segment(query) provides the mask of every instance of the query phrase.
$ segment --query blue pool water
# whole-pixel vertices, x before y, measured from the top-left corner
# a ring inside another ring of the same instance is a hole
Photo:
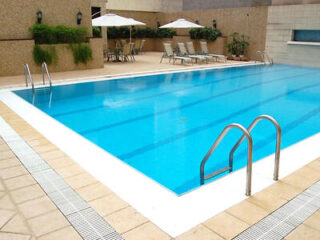
[[[253,66],[156,75],[95,82],[73,84],[53,87],[51,102],[49,93],[38,93],[34,100],[34,105],[63,124],[174,192],[181,194],[199,186],[199,174],[200,162],[214,141],[226,125],[235,122],[248,126],[258,115],[269,114],[278,120],[283,131],[282,149],[320,132],[320,69],[281,65]],[[266,121],[259,123],[252,133],[254,144],[252,158],[256,161],[273,153],[275,148],[275,130],[272,124]],[[232,130],[221,143],[206,165],[206,174],[227,166],[229,152],[242,133],[238,130]],[[246,142],[235,153],[234,170],[246,166]],[[26,100],[32,103],[32,93],[30,89],[14,92]]]

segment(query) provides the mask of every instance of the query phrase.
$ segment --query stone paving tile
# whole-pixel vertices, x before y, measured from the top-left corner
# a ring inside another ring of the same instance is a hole
[[[284,238],[287,240],[319,240],[320,238],[320,231],[318,231],[314,229],[303,224],[302,224],[293,231],[286,237]]]
[[[61,151],[59,150],[54,150],[52,151],[45,152],[43,153],[39,153],[39,154],[44,160],[48,161],[53,160],[59,158],[67,157],[68,156]]]
[[[142,225],[122,235],[125,240],[169,240],[172,238],[166,234],[153,224],[149,222],[147,223]]]
[[[241,232],[248,228],[250,225],[231,215],[225,212],[222,213],[207,221],[203,223],[204,225],[216,233],[220,236],[226,239],[230,239],[236,236]]]
[[[246,200],[245,200],[226,210],[226,212],[236,217],[250,225],[252,225],[256,223],[265,217],[270,214],[270,212]]]
[[[33,149],[39,153],[44,153],[46,152],[58,150],[59,149],[55,146],[49,143],[50,144],[41,144],[36,146],[32,146]]]
[[[65,180],[72,188],[77,189],[78,189],[91,184],[97,182],[97,181],[93,176],[86,172],[84,172],[84,173],[67,178]]]
[[[44,196],[45,194],[41,188],[38,184],[34,184],[34,185],[29,186],[13,191],[11,191],[11,195],[15,203],[19,204],[20,203],[37,198]]]
[[[5,160],[10,158],[14,158],[16,156],[11,152],[13,151],[8,150],[6,151],[1,151],[0,160]]]
[[[38,240],[82,240],[82,237],[74,230],[72,226],[68,226],[68,227],[63,228],[54,232],[44,235],[38,238]]]
[[[29,235],[18,234],[12,233],[8,233],[0,232],[0,239],[3,240],[30,240],[31,238],[31,236]]]
[[[0,209],[13,210],[15,209],[15,205],[11,202],[11,200],[8,195],[6,195],[0,199]]]
[[[24,219],[20,214],[16,214],[1,230],[1,231],[14,233],[27,234],[27,235],[30,234],[29,230],[26,224]]]
[[[4,181],[5,184],[9,190],[15,190],[24,187],[32,185],[36,183],[36,182],[32,176],[30,175],[25,175],[17,177],[8,179]]]
[[[68,157],[63,156],[63,157],[54,158],[54,159],[47,160],[47,162],[52,168],[57,169],[55,168],[60,168],[67,167],[74,164],[74,161],[72,160]]]
[[[11,158],[8,158],[4,160],[0,161],[0,169],[4,169],[7,168],[21,165],[21,162],[15,157]]]
[[[99,182],[97,182],[92,184],[91,184],[78,189],[77,188],[77,193],[84,199],[88,202],[105,196],[112,194],[112,191]]]
[[[89,202],[89,205],[95,209],[101,216],[105,216],[115,212],[128,206],[128,203],[127,203],[114,194],[110,194],[102,198],[97,199]]]
[[[317,212],[307,219],[304,223],[307,227],[310,227],[316,230],[320,231],[320,210],[317,211]]]
[[[15,211],[3,209],[0,209],[0,229],[15,215]]]
[[[69,165],[66,167],[59,168],[55,169],[56,171],[61,177],[66,178],[70,177],[83,173],[85,173],[85,171],[82,167],[75,163],[76,164]]]
[[[31,200],[21,204],[18,206],[20,210],[27,219],[30,218],[52,211],[56,209],[56,207],[54,204],[47,196],[43,196],[43,197],[37,199]]]
[[[304,166],[306,167],[301,168],[288,176],[280,180],[283,182],[299,188],[305,189],[309,187],[317,181],[319,180],[319,173],[315,170],[309,167],[308,167]]]
[[[1,169],[0,170],[0,177],[5,180],[6,179],[7,179],[23,175],[28,174],[28,171],[21,165],[17,165],[19,166],[12,167]]]
[[[70,225],[69,223],[59,210],[57,210],[52,212],[27,220],[36,237],[38,237],[55,231]]]
[[[122,234],[143,224],[149,221],[134,209],[131,207],[127,207],[125,208],[105,217],[106,221],[119,233]]]
[[[184,233],[176,238],[174,239],[179,240],[222,240],[225,238],[223,238],[217,234],[210,230],[206,227],[202,225],[198,225],[198,226]]]

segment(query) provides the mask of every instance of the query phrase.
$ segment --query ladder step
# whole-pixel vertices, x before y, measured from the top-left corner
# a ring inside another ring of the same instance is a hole
[[[228,167],[223,168],[212,173],[205,176],[204,179],[207,180],[212,178],[225,172],[231,170],[231,167],[228,166]]]

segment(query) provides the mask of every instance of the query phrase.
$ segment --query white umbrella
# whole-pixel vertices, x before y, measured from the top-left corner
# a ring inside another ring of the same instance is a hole
[[[114,14],[110,14],[110,13],[99,17],[92,20],[92,25],[95,26],[115,27],[125,26],[142,25],[146,25],[145,23],[137,21],[131,18],[127,18]],[[131,41],[131,26],[130,28],[130,43]]]
[[[179,19],[171,23],[161,26],[160,28],[204,28],[204,26],[199,25],[192,22],[188,21],[184,19]]]

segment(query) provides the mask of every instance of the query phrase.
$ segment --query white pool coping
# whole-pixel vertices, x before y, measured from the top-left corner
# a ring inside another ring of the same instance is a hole
[[[170,236],[175,237],[185,232],[221,212],[245,199],[246,168],[244,168],[194,190],[181,196],[175,194],[94,144],[54,119],[13,93],[8,91],[0,91],[0,99],[39,132],[105,185]],[[320,149],[317,145],[320,141],[320,132],[304,140],[281,151],[280,168],[280,178],[284,177],[317,158],[320,156]],[[274,156],[271,155],[253,164],[252,189],[252,194],[261,190],[274,183],[272,179],[274,164]]]

